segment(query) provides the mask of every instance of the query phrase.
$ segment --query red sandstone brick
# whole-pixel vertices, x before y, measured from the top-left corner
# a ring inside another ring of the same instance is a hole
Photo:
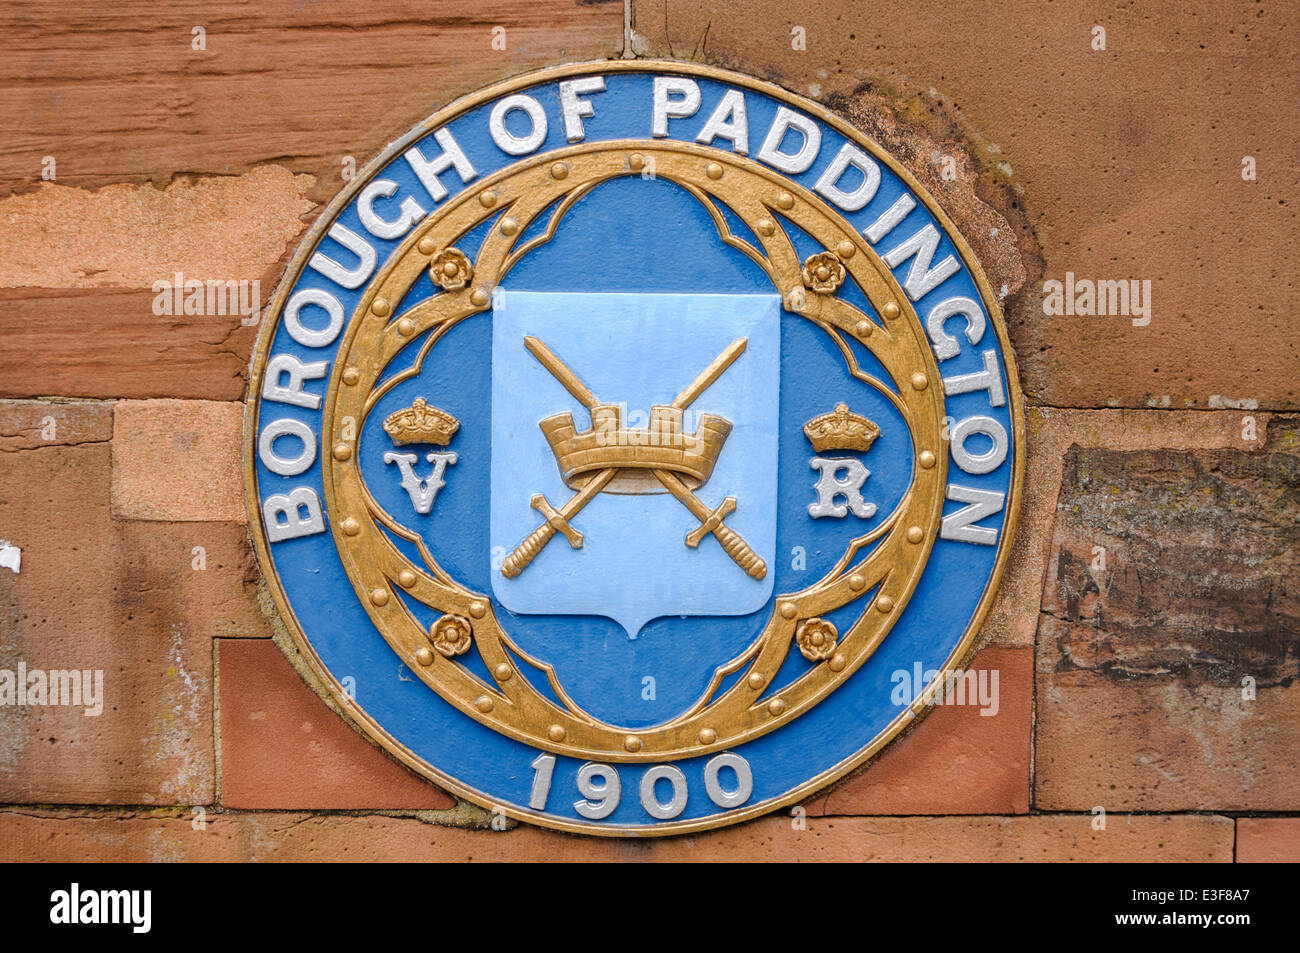
[[[1263,449],[1271,414],[1252,413],[1253,429],[1244,426],[1241,411],[1113,410],[1084,410],[1039,406],[1026,408],[1026,467],[1022,498],[1011,556],[993,604],[980,635],[998,645],[1033,646],[1043,585],[1050,553],[1065,452],[1072,445],[1128,450],[1229,448],[1251,451]]]
[[[1275,862],[1300,863],[1300,817],[1259,818],[1241,817],[1237,819],[1236,840],[1236,861],[1241,862]]]
[[[105,403],[61,403],[25,400],[21,401],[0,401],[0,453],[43,447],[64,446],[107,441],[112,438],[112,405]]]
[[[119,523],[109,516],[110,447],[101,442],[0,453],[0,534],[22,549],[21,574],[0,569],[0,667],[15,671],[21,661],[30,668],[102,670],[105,696],[102,714],[88,717],[82,708],[44,706],[0,707],[0,802],[190,804],[211,802],[213,794],[211,637],[221,626],[250,627],[255,609],[241,529],[231,524]],[[196,544],[208,547],[206,571],[193,570],[191,550]]]
[[[1092,830],[1091,817],[1050,815],[967,818],[812,818],[803,830],[794,829],[791,818],[778,816],[700,835],[636,841],[579,837],[523,826],[504,832],[443,827],[408,818],[372,815],[344,815],[209,813],[201,830],[195,818],[112,812],[91,816],[65,812],[13,809],[0,812],[0,859],[78,862],[169,860],[204,861],[638,861],[661,862],[743,861],[1232,861],[1233,821],[1218,816],[1110,816],[1105,831]]]
[[[1038,684],[1034,805],[1044,809],[1292,811],[1300,807],[1300,693],[1295,628],[1300,612],[1300,508],[1297,492],[1300,457],[1294,446],[1298,424],[1275,418],[1263,453],[1229,450],[1128,452],[1074,449],[1067,455],[1053,550],[1039,624],[1037,658]]]
[[[64,396],[90,398],[203,398],[225,401],[241,400],[246,388],[246,373],[257,328],[241,326],[239,317],[158,317],[152,312],[154,293],[148,289],[94,288],[56,289],[44,288],[0,289],[0,336],[6,344],[0,351],[0,397]],[[271,276],[262,280],[264,302],[279,272],[279,265]]]
[[[622,3],[575,3],[571,0],[441,0],[438,4],[406,0],[371,6],[336,0],[271,0],[251,6],[234,0],[215,0],[198,7],[162,7],[147,0],[122,0],[108,19],[92,5],[65,5],[56,19],[21,6],[9,8],[0,38],[0,114],[22,118],[0,145],[0,189],[22,191],[41,181],[42,156],[55,156],[59,183],[87,188],[125,181],[165,184],[183,174],[237,175],[273,159],[319,179],[318,197],[330,197],[343,185],[344,156],[353,156],[358,169],[386,144],[453,99],[514,74],[560,62],[612,58],[621,52],[624,22]],[[191,49],[191,29],[198,23],[206,28],[206,51]],[[506,50],[492,50],[494,25],[506,28]],[[126,88],[147,91],[140,95],[123,95]]]
[[[248,519],[243,489],[240,445],[243,405],[231,402],[164,400],[121,401],[115,406],[113,443],[112,514],[121,519],[169,521],[226,521],[242,523]]]
[[[968,671],[998,671],[998,714],[982,716],[977,705],[936,705],[915,728],[890,745],[869,767],[807,804],[810,815],[914,815],[1027,813],[1029,805],[1029,772],[1033,687],[1033,653],[1027,649],[986,648],[967,665]]]
[[[317,697],[269,639],[220,641],[220,669],[222,802],[226,807],[256,809],[448,809],[455,805],[454,799],[374,748]]]

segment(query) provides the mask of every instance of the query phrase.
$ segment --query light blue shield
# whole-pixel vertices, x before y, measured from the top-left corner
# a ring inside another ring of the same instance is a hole
[[[505,559],[547,519],[533,501],[540,494],[558,512],[598,470],[562,473],[590,457],[590,448],[661,432],[649,422],[737,340],[745,339],[745,350],[681,414],[685,444],[711,469],[702,485],[685,473],[682,479],[710,512],[730,496],[737,501],[725,522],[771,567],[775,553],[781,302],[776,295],[530,293],[499,291],[493,305],[491,498],[490,534],[494,594],[509,611],[526,614],[607,616],[619,622],[633,639],[647,622],[660,616],[741,615],[759,610],[772,595],[772,571],[755,580],[726,553],[717,538],[707,535],[691,548],[685,538],[702,522],[648,470],[623,469],[568,522],[574,534],[582,533],[578,549],[559,531],[522,572],[510,579],[500,571]],[[528,336],[540,341],[606,408],[604,426],[524,344]],[[539,423],[553,420],[545,434]]]

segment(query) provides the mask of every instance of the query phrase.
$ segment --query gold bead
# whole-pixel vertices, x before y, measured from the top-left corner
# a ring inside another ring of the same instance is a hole
[[[786,709],[786,703],[783,699],[778,698],[770,700],[768,707],[769,712],[773,715],[779,715]]]
[[[383,297],[378,297],[373,300],[371,307],[372,312],[378,316],[383,317],[388,315],[391,309],[388,300]]]
[[[846,663],[846,659],[844,655],[840,653],[836,653],[827,664],[832,671],[838,672],[844,669]]]
[[[482,307],[486,305],[489,299],[487,293],[481,289],[475,289],[471,294],[471,301],[475,306]]]
[[[918,372],[912,375],[911,380],[911,384],[914,389],[918,391],[924,390],[928,385],[928,379],[926,375]]]
[[[478,198],[480,205],[485,208],[491,208],[496,204],[497,198],[496,193],[490,189],[481,193]]]
[[[498,664],[494,670],[494,675],[498,681],[506,681],[510,679],[513,673],[511,667],[507,664],[503,662]]]
[[[717,737],[716,731],[706,727],[699,732],[699,741],[703,744],[707,745],[712,744],[716,741]]]
[[[936,456],[930,451],[926,450],[921,453],[919,459],[920,465],[924,468],[928,469],[933,467],[936,462]]]
[[[775,230],[775,225],[770,219],[762,218],[756,223],[756,227],[759,233],[766,236],[772,235]]]
[[[409,589],[415,585],[417,581],[416,575],[411,570],[402,570],[398,576],[398,583],[404,588]]]
[[[340,442],[334,446],[332,453],[335,459],[341,462],[348,460],[351,456],[351,447],[346,443]]]
[[[629,169],[634,172],[639,171],[644,167],[644,157],[638,153],[634,153],[629,156],[628,163]]]
[[[482,713],[486,713],[491,712],[494,706],[493,700],[489,697],[485,695],[480,695],[474,702],[476,709]]]
[[[872,325],[869,321],[861,320],[856,323],[854,330],[856,335],[864,338],[870,336],[872,329]]]
[[[548,730],[548,737],[554,742],[559,742],[564,740],[565,736],[565,729],[561,726],[557,724],[552,724]]]
[[[850,588],[855,591],[861,591],[865,586],[865,578],[859,574],[854,574],[849,577],[848,583]]]
[[[778,195],[776,200],[778,207],[784,210],[788,210],[792,208],[794,204],[794,198],[790,193],[782,191]]]
[[[889,319],[895,319],[900,315],[901,311],[898,304],[893,301],[889,301],[882,307],[882,314]]]
[[[342,377],[344,383],[350,386],[354,385],[360,380],[360,373],[356,367],[347,367],[344,371]]]
[[[641,749],[642,745],[641,739],[635,736],[629,736],[625,738],[624,743],[625,750],[635,753]]]
[[[381,607],[387,604],[389,600],[389,594],[387,590],[383,588],[374,588],[370,594],[370,600],[374,606]]]
[[[884,614],[890,613],[895,605],[892,598],[885,595],[880,595],[876,601],[876,605],[879,611]]]
[[[501,221],[499,227],[500,233],[508,237],[515,235],[519,229],[518,222],[512,217],[507,217]]]
[[[784,619],[792,619],[797,615],[798,609],[794,603],[790,602],[783,602],[780,607],[780,613]]]
[[[846,239],[839,242],[836,247],[836,251],[841,259],[848,259],[852,258],[856,251],[856,245],[851,241]]]
[[[472,601],[468,607],[468,611],[471,617],[477,619],[482,618],[486,613],[486,608],[485,604],[479,601]]]
[[[415,326],[413,321],[408,318],[404,318],[398,321],[397,327],[400,334],[404,336],[408,337],[414,332]]]
[[[751,688],[756,690],[762,687],[765,682],[764,676],[758,672],[754,672],[748,676],[748,683]]]
[[[558,180],[566,178],[569,172],[569,166],[562,162],[557,162],[552,165],[550,170],[552,177]]]
[[[451,261],[447,261],[443,267],[443,273],[448,277],[452,277],[456,276],[459,270],[459,266],[457,262]]]
[[[422,647],[415,652],[415,658],[419,665],[427,667],[434,661],[434,655],[428,648]]]
[[[432,238],[426,237],[420,239],[417,245],[418,251],[424,255],[430,256],[437,250],[437,245]]]
[[[711,179],[716,180],[721,178],[723,174],[723,169],[721,165],[717,163],[709,163],[706,168],[706,175]]]
[[[906,535],[909,542],[916,544],[921,542],[924,536],[922,528],[914,525],[909,528]]]
[[[341,528],[345,535],[352,536],[356,536],[360,531],[361,527],[358,521],[350,517],[346,517],[341,524]]]

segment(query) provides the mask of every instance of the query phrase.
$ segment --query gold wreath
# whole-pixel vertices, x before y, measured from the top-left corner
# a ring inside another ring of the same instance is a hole
[[[697,757],[742,743],[786,723],[812,708],[862,665],[884,639],[920,579],[942,510],[948,456],[941,434],[945,406],[937,366],[919,319],[886,265],[836,211],[819,197],[746,157],[687,142],[627,140],[577,145],[520,161],[450,199],[409,234],[401,247],[370,282],[348,327],[331,380],[323,430],[339,439],[343,420],[361,422],[390,388],[418,373],[430,349],[456,322],[489,309],[492,291],[523,256],[552,238],[563,216],[582,195],[602,183],[652,167],[656,176],[681,186],[706,208],[722,240],[756,262],[780,293],[787,309],[820,327],[838,347],[853,377],[877,388],[897,408],[911,431],[915,456],[912,482],[899,505],[879,527],[854,540],[828,575],[799,592],[778,595],[764,631],[746,650],[717,669],[705,694],[687,712],[659,726],[630,733],[595,719],[572,703],[548,666],[527,656],[502,630],[487,596],[465,588],[437,565],[419,535],[401,526],[375,502],[361,478],[354,454],[322,453],[325,500],[336,545],[360,601],[390,646],[431,689],[468,716],[533,747],[582,759],[647,762]],[[792,647],[796,628],[874,591],[871,602],[835,646],[835,652],[790,684],[764,695]],[[497,220],[482,242],[467,285],[425,299],[399,315],[391,313],[440,249],[446,249],[488,218]],[[841,263],[885,320],[881,325],[835,294],[806,292],[804,268],[782,222],[788,221],[821,242]],[[397,589],[440,612],[471,619],[473,641],[493,678],[489,685],[451,658],[428,652],[428,635],[399,598],[389,598]],[[408,344],[428,332],[415,366],[376,387],[390,361]],[[868,348],[898,388],[897,394],[858,368],[854,346]],[[545,673],[563,708],[542,694],[517,670],[517,658]],[[387,538],[380,526],[416,544],[426,565],[415,565]],[[749,227],[759,244],[733,234],[717,204],[725,204]],[[521,244],[530,224],[555,203],[545,230]],[[719,694],[725,676],[744,670],[744,675]],[[859,559],[859,551],[877,541],[879,545]]]

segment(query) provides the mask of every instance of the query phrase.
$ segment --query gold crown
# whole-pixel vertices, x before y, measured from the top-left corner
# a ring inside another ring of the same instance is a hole
[[[452,415],[428,404],[424,399],[417,397],[411,406],[396,412],[385,419],[383,428],[395,445],[418,443],[430,443],[446,446],[460,427],[459,421]]]
[[[838,403],[833,411],[814,418],[805,425],[804,431],[814,450],[818,453],[831,450],[867,451],[881,432],[875,423],[864,417],[849,411],[846,404]]]
[[[652,406],[648,428],[626,427],[622,406],[598,404],[591,407],[592,429],[577,432],[571,412],[558,413],[542,420],[539,425],[555,456],[563,479],[572,489],[582,489],[592,473],[611,468],[619,470],[604,492],[624,494],[665,492],[651,470],[665,470],[678,474],[690,489],[695,489],[707,482],[732,427],[726,419],[710,414],[701,414],[696,433],[683,433],[683,410],[672,406]]]

